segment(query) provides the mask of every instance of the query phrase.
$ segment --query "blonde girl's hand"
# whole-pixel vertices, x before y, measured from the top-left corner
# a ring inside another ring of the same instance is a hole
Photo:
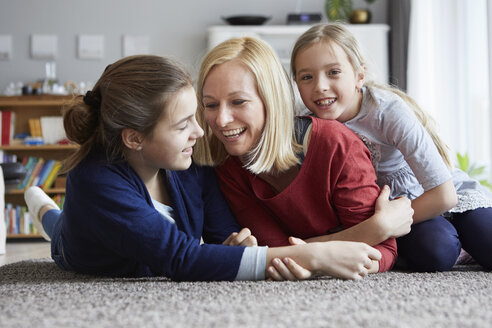
[[[239,232],[235,232],[230,235],[223,243],[223,245],[232,246],[258,246],[257,239],[252,235],[250,230],[248,228],[244,228]]]
[[[388,186],[384,186],[377,200],[376,199],[375,214],[378,216],[379,224],[381,231],[386,237],[385,239],[392,238],[396,238],[407,234],[410,232],[413,221],[413,217],[414,211],[411,206],[411,201],[405,197],[400,197],[390,201],[389,199],[390,193],[390,189]]]
[[[364,243],[359,242],[337,241],[327,241],[329,242],[311,243],[304,246],[313,247],[312,253],[314,264],[317,273],[324,274],[339,278],[357,280],[361,279],[369,274],[369,270],[373,265],[373,261],[379,261],[381,258],[381,253],[376,249]]]

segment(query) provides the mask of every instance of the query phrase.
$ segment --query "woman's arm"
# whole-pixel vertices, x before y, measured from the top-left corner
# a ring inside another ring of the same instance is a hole
[[[389,238],[394,238],[405,235],[410,231],[410,227],[412,223],[412,217],[414,212],[408,199],[404,197],[389,201],[390,190],[388,186],[384,186],[376,202],[375,213],[367,219],[347,229],[331,234],[311,238],[304,240],[307,242],[319,242],[336,240],[347,241],[360,241],[372,246],[376,245]]]
[[[423,193],[423,194],[412,201],[412,207],[414,211],[413,223],[419,223],[437,216],[449,210],[457,204],[457,196],[452,179],[448,181],[434,188]]]

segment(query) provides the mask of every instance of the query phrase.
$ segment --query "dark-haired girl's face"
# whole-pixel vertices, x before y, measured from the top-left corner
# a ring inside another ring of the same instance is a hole
[[[147,137],[143,142],[141,151],[144,158],[143,163],[153,169],[185,170],[191,165],[193,149],[197,139],[203,136],[203,131],[198,124],[195,117],[197,106],[196,94],[194,88],[190,86],[181,90],[169,101],[164,113],[155,127],[151,137]]]

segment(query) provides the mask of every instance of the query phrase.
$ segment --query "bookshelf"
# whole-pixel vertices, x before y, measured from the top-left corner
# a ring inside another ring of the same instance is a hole
[[[73,96],[37,95],[31,95],[27,96],[0,96],[0,111],[10,111],[15,113],[14,133],[29,132],[29,125],[28,120],[31,118],[38,118],[46,116],[61,116],[61,110],[64,104],[71,100]],[[9,145],[0,145],[0,148],[4,153],[16,155],[19,161],[23,158],[30,156],[39,158],[50,159],[61,161],[68,157],[73,151],[77,149],[77,145],[27,145],[16,143],[12,143]],[[5,191],[5,204],[10,203],[14,205],[18,205],[25,206],[24,193],[24,189],[13,189]],[[25,234],[7,234],[7,239],[34,238],[41,238],[41,235]],[[58,187],[45,190],[50,196],[58,194],[64,194],[66,188],[62,187]]]

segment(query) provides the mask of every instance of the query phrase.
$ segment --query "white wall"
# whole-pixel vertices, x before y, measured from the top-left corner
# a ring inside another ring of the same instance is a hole
[[[207,48],[207,28],[212,25],[225,24],[220,17],[243,14],[258,14],[272,16],[269,25],[285,24],[287,13],[295,12],[298,0],[181,0],[177,1],[165,0],[0,0],[0,35],[11,35],[13,39],[13,57],[9,60],[0,60],[0,94],[10,81],[29,83],[44,77],[45,60],[34,59],[30,58],[30,34],[52,34],[58,36],[57,77],[62,83],[68,80],[81,81],[95,81],[99,77],[106,65],[122,57],[122,38],[123,34],[140,35],[148,35],[150,39],[150,53],[176,57],[186,64],[193,74]],[[99,34],[105,37],[105,54],[103,60],[81,60],[77,58],[76,40],[78,34]],[[379,0],[372,5],[373,23],[386,23],[386,0]],[[303,12],[324,12],[324,0],[304,0],[301,7]],[[365,7],[364,0],[354,0],[354,7]]]

